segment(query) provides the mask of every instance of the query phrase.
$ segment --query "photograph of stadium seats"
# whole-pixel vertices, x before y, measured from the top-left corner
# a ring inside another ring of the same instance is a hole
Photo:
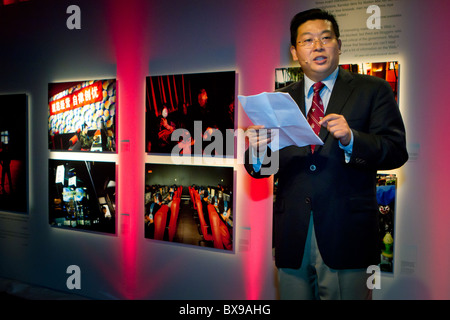
[[[145,238],[184,244],[233,251],[233,167],[218,167],[156,164],[146,164],[145,172],[145,212],[144,216]]]

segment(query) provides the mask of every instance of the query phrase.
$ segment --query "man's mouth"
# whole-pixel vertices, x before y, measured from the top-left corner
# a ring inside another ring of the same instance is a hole
[[[317,63],[321,64],[326,62],[327,58],[323,56],[320,56],[313,59],[313,61]]]

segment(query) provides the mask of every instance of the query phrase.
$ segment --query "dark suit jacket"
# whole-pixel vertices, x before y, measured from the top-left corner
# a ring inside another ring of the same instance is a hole
[[[391,88],[387,82],[376,77],[354,74],[340,69],[326,112],[340,114],[344,116],[353,132],[354,142],[351,161],[346,164],[343,150],[339,146],[338,141],[323,127],[320,132],[320,137],[324,142],[323,146],[317,146],[313,154],[310,146],[302,147],[290,146],[273,153],[270,157],[279,156],[279,166],[275,177],[278,181],[276,200],[274,204],[274,238],[276,267],[299,268],[301,265],[311,212],[313,212],[314,224],[318,246],[325,263],[330,267],[336,269],[366,268],[379,263],[380,253],[378,242],[378,231],[376,189],[376,170],[387,170],[401,167],[408,159],[403,121]],[[304,82],[301,81],[279,90],[290,94],[305,115]],[[265,178],[259,173],[253,171],[253,166],[246,161],[245,168],[255,178]],[[270,167],[267,163],[262,165],[266,167]],[[247,150],[246,160],[249,159]]]

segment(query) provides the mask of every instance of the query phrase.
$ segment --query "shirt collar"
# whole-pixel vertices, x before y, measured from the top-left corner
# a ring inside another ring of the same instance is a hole
[[[325,84],[325,88],[326,86],[331,92],[333,88],[336,81],[339,70],[338,66],[335,71],[326,78],[324,80],[320,81]],[[305,96],[309,96],[313,91],[312,87],[315,82],[309,78],[305,75],[304,74],[305,84],[304,88],[305,92]]]

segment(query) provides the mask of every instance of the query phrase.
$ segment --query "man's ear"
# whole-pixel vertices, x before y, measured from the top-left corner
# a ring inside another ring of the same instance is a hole
[[[342,52],[341,50],[342,42],[339,38],[338,41],[339,54],[343,53]]]
[[[293,61],[298,61],[297,53],[296,48],[295,46],[291,46],[290,49],[291,54],[293,59]]]

